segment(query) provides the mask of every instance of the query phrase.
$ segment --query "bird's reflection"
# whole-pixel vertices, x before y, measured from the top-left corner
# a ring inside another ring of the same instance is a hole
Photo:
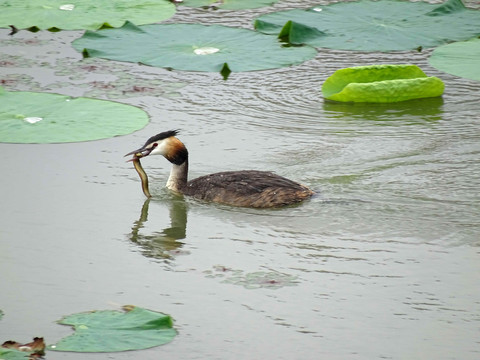
[[[149,198],[144,203],[141,210],[140,217],[133,225],[131,233],[129,237],[132,242],[138,245],[145,256],[158,259],[170,260],[180,253],[184,243],[178,240],[184,239],[186,236],[187,210],[187,206],[183,198],[172,199],[169,204],[170,226],[160,231],[155,231],[148,234],[143,234],[141,230],[145,225],[148,220],[149,207],[151,199]]]

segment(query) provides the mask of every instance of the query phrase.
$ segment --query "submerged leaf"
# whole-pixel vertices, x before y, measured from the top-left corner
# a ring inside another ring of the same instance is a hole
[[[34,31],[40,29],[58,29],[72,30],[89,29],[93,30],[105,27],[120,27],[128,20],[136,24],[145,24],[157,22],[170,18],[175,12],[175,6],[167,0],[138,0],[134,1],[128,0],[97,0],[93,2],[89,0],[75,0],[70,3],[66,0],[51,0],[40,2],[36,0],[24,0],[20,1],[0,0],[0,27],[13,26],[18,29],[30,29]]]
[[[49,350],[80,352],[114,352],[149,348],[165,344],[171,341],[177,334],[173,327],[173,322],[171,316],[137,307],[129,306],[123,308],[127,312],[113,311],[97,311],[74,314],[63,318],[58,323],[75,327],[75,334],[64,338],[55,345],[50,346]]]
[[[114,102],[85,98],[74,98],[58,94],[27,92],[7,92],[0,88],[0,142],[15,143],[51,143],[74,142],[103,139],[119,135],[125,135],[144,127],[148,122],[148,115],[142,110],[133,106]]]
[[[426,3],[422,1],[418,2],[383,0],[374,1],[366,0],[352,2],[340,2],[325,6],[319,6],[306,10],[295,9],[263,15],[256,19],[255,26],[258,31],[269,34],[278,34],[293,44],[307,44],[317,47],[348,50],[375,51],[410,50],[422,47],[434,47],[451,41],[466,40],[480,33],[480,11],[465,8],[461,0],[449,0],[442,5]]]
[[[298,285],[298,281],[296,276],[285,274],[279,272],[273,271],[267,272],[259,271],[245,274],[238,274],[224,280],[223,282],[231,284],[240,285],[248,289],[257,289],[261,288],[272,289],[276,290],[288,286],[294,286]]]
[[[414,65],[374,65],[370,66],[361,66],[342,69],[338,70],[326,80],[322,86],[322,93],[326,99],[344,102],[377,102],[381,103],[390,102],[396,102],[414,99],[423,98],[434,97],[442,95],[444,90],[444,85],[442,81],[435,77],[427,77],[421,69]]]
[[[234,10],[247,9],[258,8],[272,5],[274,3],[279,0],[220,0],[184,0],[180,5],[191,7],[205,7],[212,6],[227,10]]]
[[[465,42],[458,42],[442,46],[435,49],[429,59],[430,66],[431,65],[439,70],[461,77],[480,81],[480,39],[473,39]]]
[[[236,270],[220,265],[215,265],[212,270],[203,271],[207,277],[216,278],[222,278],[224,283],[226,283],[243,286],[248,289],[257,289],[261,288],[272,289],[277,289],[289,286],[294,286],[298,285],[298,280],[296,276],[291,275],[275,271],[260,271],[248,273],[245,273],[241,270]]]
[[[225,66],[233,72],[260,70],[282,67],[301,63],[316,56],[316,50],[310,47],[284,47],[276,38],[248,30],[217,25],[182,24],[148,25],[138,27],[131,23],[126,23],[122,28],[101,30],[96,32],[87,31],[83,37],[74,41],[73,46],[79,51],[87,54],[92,57],[99,57],[114,60],[133,62],[138,62],[148,65],[190,71],[200,71],[219,72],[223,70],[222,76],[226,70]]]

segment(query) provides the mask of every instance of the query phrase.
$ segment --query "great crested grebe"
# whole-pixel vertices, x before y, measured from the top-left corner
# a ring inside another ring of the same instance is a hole
[[[133,155],[132,160],[144,183],[148,180],[139,163],[139,159],[151,155],[162,155],[173,164],[166,187],[176,192],[202,200],[211,201],[235,206],[259,208],[279,207],[296,203],[309,198],[315,193],[308,187],[270,172],[251,170],[220,172],[200,177],[187,182],[188,172],[188,152],[185,146],[176,136],[178,133],[177,129],[160,133],[148,139],[144,146],[125,155]],[[138,168],[143,172],[143,177]]]

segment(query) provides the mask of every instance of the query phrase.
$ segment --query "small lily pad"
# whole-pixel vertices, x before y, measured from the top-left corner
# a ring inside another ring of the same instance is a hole
[[[3,360],[32,360],[32,358],[29,353],[25,353],[25,352],[14,349],[10,349],[2,348],[0,346],[0,359]]]
[[[351,2],[339,2],[329,5],[319,5],[307,10],[296,9],[266,14],[256,18],[255,27],[258,31],[269,34],[281,35],[283,39],[293,44],[307,44],[317,47],[348,50],[371,51],[391,51],[433,47],[453,41],[467,40],[480,33],[480,11],[466,8],[460,0],[449,0],[442,4],[432,4],[422,1],[415,2],[407,1],[377,0],[379,1],[362,0]]]
[[[452,43],[450,44],[441,46],[435,49],[429,59],[430,66],[431,65],[439,70],[461,77],[480,81],[480,39],[476,38],[468,41]]]
[[[80,97],[76,98],[58,94],[27,92],[8,92],[0,88],[0,142],[13,143],[53,143],[76,142],[102,139],[120,135],[125,135],[144,127],[148,122],[148,115],[142,110],[136,107],[115,102]]]
[[[230,72],[261,70],[283,67],[301,63],[316,56],[316,50],[311,47],[300,47],[284,46],[274,37],[249,30],[218,25],[182,24],[172,24],[136,26],[131,23],[126,23],[123,27],[116,29],[105,29],[95,32],[87,31],[82,38],[73,41],[73,47],[88,57],[99,57],[113,60],[142,63],[147,65],[187,71],[196,71],[221,72],[224,76]]]
[[[325,81],[322,87],[322,93],[326,99],[344,102],[374,102],[383,103],[404,101],[414,99],[434,97],[442,95],[444,90],[444,84],[439,78],[433,77],[428,77],[421,69],[414,65],[373,65],[369,66],[361,66],[342,69],[338,70]]]
[[[98,0],[94,1],[86,0],[24,0],[20,1],[0,0],[0,27],[14,26],[19,29],[52,29],[76,30],[87,29],[95,30],[104,27],[120,27],[128,20],[136,24],[145,24],[158,22],[170,18],[176,11],[175,5],[166,0],[138,0],[134,1],[128,0]]]
[[[58,323],[72,326],[76,329],[74,334],[64,338],[54,345],[49,346],[49,350],[79,352],[113,352],[144,349],[165,344],[173,340],[177,333],[173,328],[173,322],[170,316],[138,307],[128,306],[124,307],[125,312],[105,310],[74,314],[63,318]]]
[[[272,5],[272,4],[279,0],[224,0],[220,1],[216,0],[184,0],[180,5],[191,7],[207,7],[212,6],[227,10],[236,10],[258,8]]]

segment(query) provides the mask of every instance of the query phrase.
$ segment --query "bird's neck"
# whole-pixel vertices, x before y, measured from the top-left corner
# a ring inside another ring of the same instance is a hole
[[[181,165],[172,164],[172,168],[166,186],[169,189],[178,192],[183,192],[183,189],[187,186],[188,172],[188,157]]]

